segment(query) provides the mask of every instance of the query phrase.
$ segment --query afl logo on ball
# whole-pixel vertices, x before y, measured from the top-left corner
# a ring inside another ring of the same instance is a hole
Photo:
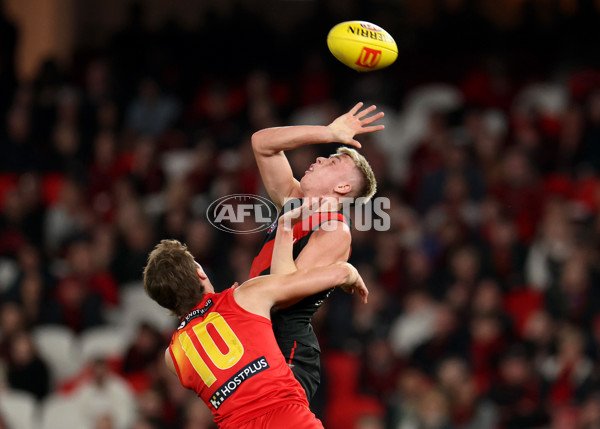
[[[367,68],[371,69],[376,67],[380,60],[381,59],[382,51],[370,48],[363,47],[356,62],[356,65]]]
[[[363,22],[359,24],[361,25],[360,26],[370,31],[380,32],[382,30],[379,27],[368,23]]]

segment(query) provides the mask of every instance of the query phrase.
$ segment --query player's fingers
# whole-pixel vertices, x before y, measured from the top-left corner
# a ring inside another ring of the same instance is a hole
[[[363,106],[363,102],[359,102],[348,112],[352,115],[355,115],[358,110]]]
[[[371,106],[363,110],[356,115],[356,118],[360,119],[362,118],[376,109],[376,107],[375,105],[371,105]]]
[[[360,149],[362,148],[362,146],[360,142],[354,139],[353,139],[349,141],[348,144],[357,148]]]
[[[356,289],[363,303],[367,304],[368,291],[365,285],[361,281],[361,284],[355,286]]]
[[[373,132],[382,130],[386,127],[383,125],[379,125],[375,126],[369,126],[361,128],[360,134]]]
[[[384,117],[384,112],[380,112],[372,116],[368,117],[361,121],[361,125],[369,125],[374,122]]]

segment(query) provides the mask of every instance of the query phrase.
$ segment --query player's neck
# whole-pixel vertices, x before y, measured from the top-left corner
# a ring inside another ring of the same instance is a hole
[[[329,195],[318,195],[304,194],[304,200],[315,201],[322,201],[327,197],[328,201],[321,205],[314,211],[321,212],[332,212],[341,210],[341,203],[337,197]]]

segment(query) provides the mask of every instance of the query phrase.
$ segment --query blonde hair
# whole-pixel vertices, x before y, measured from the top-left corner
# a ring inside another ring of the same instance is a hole
[[[359,191],[357,197],[361,197],[364,198],[363,204],[370,200],[376,192],[377,188],[377,182],[373,171],[370,165],[364,156],[359,153],[354,149],[346,147],[341,147],[337,149],[336,154],[341,155],[346,155],[350,157],[361,174],[364,183],[362,187]]]

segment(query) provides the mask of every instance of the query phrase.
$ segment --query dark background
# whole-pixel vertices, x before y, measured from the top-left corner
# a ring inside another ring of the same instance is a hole
[[[0,427],[185,428],[212,427],[207,408],[164,370],[163,353],[175,323],[143,297],[140,280],[147,253],[161,237],[184,240],[220,290],[246,278],[263,235],[230,235],[214,229],[204,218],[205,207],[220,196],[237,193],[264,194],[249,144],[252,132],[266,127],[295,124],[327,124],[359,101],[376,103],[385,114],[386,131],[359,138],[379,180],[379,196],[390,198],[391,231],[354,231],[351,262],[358,267],[372,292],[367,306],[337,290],[313,320],[323,348],[323,387],[311,405],[328,428],[448,429],[453,428],[600,428],[599,366],[600,340],[598,249],[600,244],[600,74],[597,51],[600,2],[583,0],[303,1],[128,2],[6,1],[0,24],[0,354]],[[385,70],[360,75],[339,63],[328,53],[325,38],[333,24],[358,18],[381,25],[397,40],[399,59]],[[334,151],[336,145],[303,148],[288,154],[298,178],[316,156]]]

